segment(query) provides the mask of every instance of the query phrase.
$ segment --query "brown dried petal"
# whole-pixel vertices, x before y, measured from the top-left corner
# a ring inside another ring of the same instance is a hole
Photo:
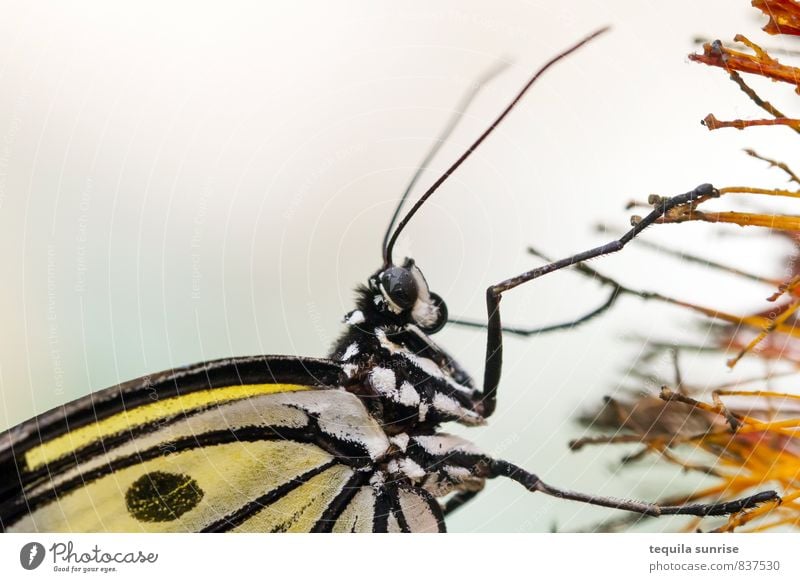
[[[751,5],[760,10],[769,18],[769,22],[762,29],[771,34],[800,35],[800,4],[792,0],[752,0]]]
[[[722,68],[728,71],[738,71],[758,75],[794,85],[796,91],[800,94],[800,69],[787,65],[782,64],[777,60],[770,57],[764,52],[759,50],[753,55],[734,50],[722,45],[719,41],[703,44],[704,54],[693,54],[688,57],[694,61]],[[736,36],[741,41],[743,37]]]

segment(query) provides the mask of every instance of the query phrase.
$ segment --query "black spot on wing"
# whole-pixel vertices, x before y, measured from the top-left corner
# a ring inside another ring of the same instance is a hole
[[[155,471],[143,475],[134,482],[126,491],[125,498],[127,509],[131,516],[141,522],[167,522],[175,520],[198,505],[204,495],[197,482],[188,475]]]

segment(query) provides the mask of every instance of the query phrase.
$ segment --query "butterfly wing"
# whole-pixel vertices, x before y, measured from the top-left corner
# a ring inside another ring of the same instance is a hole
[[[341,365],[329,360],[269,356],[214,361],[146,377],[98,392],[46,413],[0,435],[0,524],[5,531],[443,531],[438,504],[424,491],[380,482],[377,463],[390,446],[386,434],[357,397],[339,388],[343,379]]]

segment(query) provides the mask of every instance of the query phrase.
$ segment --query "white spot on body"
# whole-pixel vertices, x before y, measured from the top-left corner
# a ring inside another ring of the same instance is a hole
[[[462,467],[450,466],[446,466],[445,470],[447,474],[453,481],[457,482],[461,482],[469,480],[473,478],[472,473],[466,468]]]
[[[359,354],[359,349],[357,343],[353,341],[346,349],[344,353],[341,358],[341,360],[345,361],[350,359]]]
[[[387,471],[391,474],[401,474],[415,481],[425,477],[426,473],[419,464],[412,460],[404,457],[405,458],[395,459],[391,460],[387,465]]]
[[[414,437],[414,442],[420,446],[429,454],[437,456],[445,455],[451,452],[461,452],[473,454],[481,454],[478,448],[471,442],[458,436],[444,433],[440,433],[435,435],[419,435]]]
[[[402,472],[409,478],[413,480],[423,479],[427,474],[421,466],[411,459],[407,458],[399,459],[399,464]]]
[[[445,379],[444,375],[440,367],[431,359],[418,356],[409,352],[405,352],[401,354],[408,359],[428,375],[438,378]]]
[[[404,380],[400,387],[399,396],[399,402],[404,405],[410,407],[417,407],[420,403],[420,398],[419,394],[412,384]]]
[[[448,415],[456,417],[463,423],[471,425],[476,425],[485,424],[485,420],[473,411],[465,408],[453,398],[439,392],[435,392],[432,405],[437,410]]]
[[[441,412],[452,415],[458,415],[462,408],[458,402],[451,397],[438,392],[437,391],[434,395],[432,404],[435,409]]]
[[[406,433],[401,433],[389,438],[390,442],[394,444],[404,452],[406,451],[409,441],[409,435]]]
[[[346,324],[352,326],[358,325],[365,322],[365,316],[361,310],[355,310],[349,314],[345,321]]]
[[[450,386],[462,392],[470,394],[474,391],[472,388],[462,385],[457,382],[431,359],[418,356],[403,346],[395,343],[388,339],[385,332],[379,328],[375,328],[375,334],[383,348],[393,355],[397,354],[402,356],[429,376],[439,379],[445,382]],[[408,329],[422,335],[415,326],[407,326]],[[435,345],[426,339],[427,344],[438,350]]]
[[[396,385],[396,377],[394,372],[390,369],[379,367],[374,367],[370,373],[370,385],[381,394],[393,400],[398,400],[398,393]]]

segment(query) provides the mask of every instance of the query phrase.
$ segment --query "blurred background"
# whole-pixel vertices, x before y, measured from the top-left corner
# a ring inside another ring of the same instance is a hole
[[[604,24],[614,29],[550,71],[500,127],[415,218],[398,243],[395,257],[413,256],[454,315],[484,319],[486,286],[540,264],[525,251],[529,244],[558,259],[609,240],[593,228],[601,222],[623,230],[629,223],[628,200],[686,192],[701,183],[783,186],[786,179],[740,151],[747,146],[776,157],[787,150],[788,130],[708,131],[698,122],[712,110],[721,119],[762,116],[723,72],[687,61],[697,35],[730,40],[738,31],[773,48],[781,43],[758,30],[763,23],[746,0],[508,2],[300,2],[266,5],[260,2],[130,2],[123,9],[103,2],[26,2],[7,7],[0,23],[0,261],[5,274],[0,289],[0,430],[92,391],[166,368],[230,355],[283,354],[323,356],[342,329],[341,316],[352,308],[353,288],[380,266],[380,242],[396,200],[464,92],[489,67],[505,61],[509,67],[482,91],[419,184],[418,194],[489,124],[536,68],[556,53]],[[591,448],[572,454],[566,442],[586,433],[574,420],[628,381],[643,346],[624,337],[703,339],[687,312],[624,298],[615,312],[577,330],[523,339],[508,337],[498,411],[486,428],[461,430],[486,451],[530,469],[557,486],[646,500],[693,490],[702,480],[646,461],[633,470],[615,473],[622,449]],[[591,264],[635,287],[657,290],[736,312],[750,309],[769,293],[736,280],[744,294],[732,294],[730,278],[632,246],[621,254]],[[511,482],[498,482],[448,521],[451,531],[540,531],[584,529],[613,513],[529,494]],[[607,291],[573,273],[561,273],[508,293],[502,304],[507,324],[544,325],[573,317],[602,303]],[[730,229],[694,224],[652,228],[646,238],[773,276],[781,271],[781,243],[721,236]],[[450,326],[435,338],[475,376],[483,377],[484,333]],[[695,380],[727,373],[722,355],[699,368]],[[779,107],[792,90],[753,82]],[[674,528],[682,522],[658,522],[653,528]]]

